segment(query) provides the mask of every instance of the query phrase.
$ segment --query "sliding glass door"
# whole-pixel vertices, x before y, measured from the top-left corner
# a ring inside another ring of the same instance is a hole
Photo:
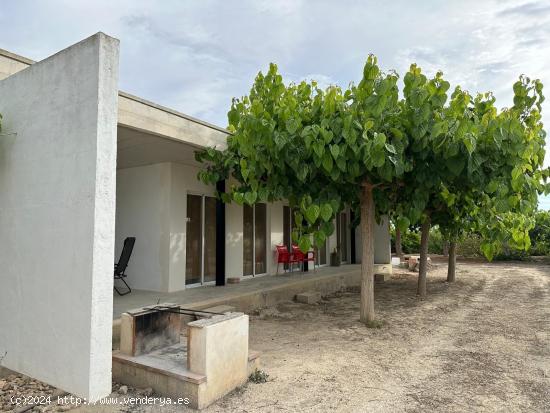
[[[186,251],[186,285],[199,285],[207,283],[215,282],[216,276],[216,198],[207,196],[188,194],[187,199]]]
[[[341,212],[338,216],[336,220],[337,226],[337,244],[340,255],[341,262],[343,263],[347,262],[348,252],[348,237],[349,230],[348,225],[348,216],[346,212]]]
[[[253,206],[243,205],[243,276],[253,276],[267,273],[267,211],[266,204],[259,203]]]

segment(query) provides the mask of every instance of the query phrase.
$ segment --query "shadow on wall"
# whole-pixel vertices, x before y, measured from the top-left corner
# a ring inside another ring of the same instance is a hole
[[[181,232],[179,233],[175,233],[171,234],[170,243],[170,255],[172,263],[175,264],[185,260],[185,233]]]

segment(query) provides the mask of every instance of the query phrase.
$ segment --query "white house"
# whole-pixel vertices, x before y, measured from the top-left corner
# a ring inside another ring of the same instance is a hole
[[[127,280],[133,289],[172,292],[207,284],[223,285],[228,277],[253,277],[276,274],[275,245],[289,243],[292,220],[289,207],[283,202],[256,205],[252,207],[221,203],[214,198],[215,189],[200,182],[196,177],[201,166],[194,159],[195,150],[211,146],[224,148],[228,132],[224,129],[118,90],[118,40],[99,33],[38,63],[0,49],[0,112],[3,116],[0,144],[0,356],[5,353],[4,366],[40,379],[81,396],[96,399],[109,394],[111,383],[111,334],[113,295],[113,263],[119,256],[125,237],[137,237]],[[359,232],[350,227],[350,211],[343,211],[336,221],[337,229],[317,255],[318,265],[328,265],[330,252],[338,246],[344,263],[358,262],[360,245]],[[390,262],[388,222],[384,221],[376,230],[376,262]]]

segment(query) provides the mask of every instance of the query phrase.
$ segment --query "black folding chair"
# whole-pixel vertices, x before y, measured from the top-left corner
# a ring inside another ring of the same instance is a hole
[[[124,245],[118,262],[114,266],[114,280],[121,280],[127,288],[128,291],[122,292],[114,285],[115,291],[121,296],[131,293],[131,289],[127,282],[123,279],[126,277],[125,271],[128,265],[133,249],[135,242],[136,237],[127,237],[124,242]]]

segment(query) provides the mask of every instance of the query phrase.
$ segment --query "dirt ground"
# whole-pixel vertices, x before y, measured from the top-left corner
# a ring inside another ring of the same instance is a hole
[[[251,382],[209,407],[205,412],[390,412],[460,412],[483,411],[522,412],[550,411],[550,266],[542,263],[486,263],[460,262],[457,268],[457,283],[446,284],[446,264],[437,261],[428,274],[428,298],[421,302],[415,295],[417,274],[399,270],[384,284],[376,285],[376,312],[385,325],[378,329],[368,329],[359,322],[359,291],[347,291],[325,298],[317,306],[288,302],[251,316],[251,348],[261,351],[262,370],[270,375],[266,383],[256,384]],[[191,411],[184,408],[128,407],[73,411],[119,411],[162,412]]]
[[[306,412],[334,411],[343,412],[393,412],[550,411],[550,266],[541,264],[505,263],[459,263],[457,271],[457,282],[452,285],[446,283],[446,264],[436,264],[429,274],[427,299],[421,302],[415,296],[417,274],[401,271],[384,284],[375,286],[377,316],[386,323],[381,329],[368,329],[358,322],[359,306],[359,292],[348,292],[329,297],[317,306],[289,303],[279,305],[275,311],[265,311],[253,319],[251,346],[263,352],[262,363],[271,380],[264,384],[252,384],[212,406],[206,411],[265,412],[273,411]]]

